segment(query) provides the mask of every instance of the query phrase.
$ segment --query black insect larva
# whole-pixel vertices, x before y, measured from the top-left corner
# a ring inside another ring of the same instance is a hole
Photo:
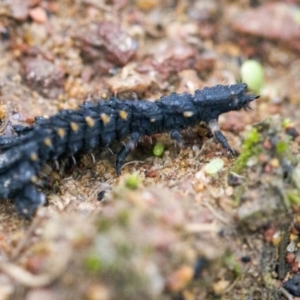
[[[218,85],[214,87],[198,90],[193,94],[179,94],[173,93],[154,102],[142,100],[121,100],[114,98],[96,103],[86,102],[77,110],[63,110],[48,119],[38,118],[32,127],[16,127],[18,137],[0,137],[0,199],[10,198],[14,200],[20,213],[29,218],[37,207],[45,202],[45,196],[35,188],[37,181],[37,176],[44,162],[67,156],[71,156],[79,152],[89,152],[98,147],[108,147],[114,139],[121,141],[129,135],[128,142],[123,146],[116,158],[116,171],[120,175],[121,166],[129,152],[143,135],[150,135],[162,132],[169,132],[171,137],[177,141],[181,142],[180,130],[202,121],[206,122],[217,140],[227,150],[234,153],[218,126],[218,117],[223,113],[249,107],[249,103],[259,97],[255,95],[246,93],[247,84],[236,84],[224,86]]]

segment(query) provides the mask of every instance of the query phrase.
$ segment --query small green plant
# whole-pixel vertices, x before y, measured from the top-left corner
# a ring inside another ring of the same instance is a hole
[[[257,61],[255,60],[247,60],[242,64],[241,69],[241,75],[243,82],[247,84],[249,89],[250,90],[256,93],[259,93],[263,85],[264,81],[264,73],[262,65]]]
[[[141,181],[139,176],[138,173],[135,172],[131,174],[125,179],[125,186],[130,189],[133,190],[137,189],[139,186]]]
[[[164,146],[162,143],[158,142],[159,143],[156,143],[153,149],[153,154],[158,157],[162,156],[164,152],[165,147]]]

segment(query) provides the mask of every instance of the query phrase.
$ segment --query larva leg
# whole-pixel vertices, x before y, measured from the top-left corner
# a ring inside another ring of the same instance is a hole
[[[214,136],[217,141],[221,144],[223,148],[230,152],[231,154],[235,156],[236,154],[232,148],[230,146],[226,138],[220,130],[219,127],[218,122],[216,119],[209,121],[208,125]]]
[[[222,133],[221,131],[216,131],[215,133],[214,131],[214,136],[216,139],[222,146],[224,148],[227,150],[234,156],[236,155],[235,151],[232,149],[228,143],[227,139],[226,138]]]
[[[172,131],[171,130],[170,137],[174,140],[180,145],[182,144],[182,140],[180,132],[176,130]]]
[[[140,137],[140,134],[136,132],[135,132],[131,134],[129,141],[125,144],[117,155],[116,162],[116,171],[119,176],[121,173],[121,166],[123,163],[126,157],[129,153],[135,146],[135,145],[138,141]]]
[[[173,130],[172,132],[171,130],[170,136],[175,142],[175,147],[178,146],[180,150],[182,148],[183,144],[180,132],[177,130]]]
[[[29,132],[33,130],[33,127],[25,126],[19,124],[17,125],[13,125],[13,128],[16,133],[20,136],[21,135],[27,134]]]

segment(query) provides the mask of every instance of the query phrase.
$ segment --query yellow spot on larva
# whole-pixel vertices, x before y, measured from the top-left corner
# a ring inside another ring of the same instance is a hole
[[[30,179],[30,180],[32,183],[36,183],[38,180],[37,176],[33,175]]]
[[[155,118],[151,118],[150,121],[152,123],[153,123],[157,120]]]
[[[77,132],[79,128],[78,124],[74,122],[71,122],[70,125],[71,129],[75,132]]]
[[[89,127],[94,127],[95,123],[94,119],[92,117],[88,116],[85,118],[85,120],[86,122]]]
[[[124,120],[126,120],[128,116],[128,113],[126,111],[122,110],[119,112],[119,114],[120,118]]]
[[[191,111],[185,111],[183,114],[183,115],[185,118],[189,118],[189,117],[193,116],[194,113]]]
[[[58,133],[59,137],[63,138],[64,137],[66,133],[64,129],[62,128],[58,128],[57,131],[57,135]]]
[[[38,160],[38,156],[37,153],[34,152],[30,154],[30,157],[31,161],[37,161]]]
[[[52,142],[50,138],[45,138],[44,141],[44,145],[48,146],[46,147],[51,147],[52,146]]]
[[[100,115],[100,117],[104,124],[106,124],[110,122],[110,118],[107,114],[103,113]]]

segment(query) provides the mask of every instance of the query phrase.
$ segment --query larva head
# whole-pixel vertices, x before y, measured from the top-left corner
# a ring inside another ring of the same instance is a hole
[[[243,83],[238,84],[230,85],[218,85],[214,87],[196,91],[194,97],[194,102],[197,107],[202,108],[206,108],[210,107],[212,112],[215,111],[217,115],[231,111],[236,110],[244,109],[248,109],[250,102],[258,98],[259,96],[247,93],[247,85]]]
[[[234,88],[231,92],[231,103],[230,105],[232,109],[230,110],[237,110],[246,109],[244,110],[250,109],[250,108],[249,104],[254,100],[260,97],[258,96],[260,95],[256,95],[249,93],[247,93],[247,85],[243,83],[242,84],[238,84],[234,85]],[[232,86],[229,86],[229,90]]]

